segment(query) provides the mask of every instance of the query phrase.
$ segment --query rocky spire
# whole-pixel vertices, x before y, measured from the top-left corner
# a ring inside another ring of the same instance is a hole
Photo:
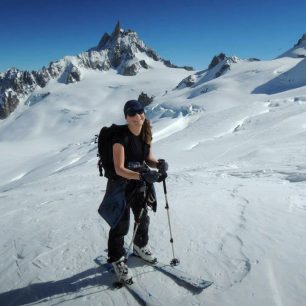
[[[119,37],[121,31],[120,22],[118,21],[111,35],[107,34],[109,33],[104,33],[104,34],[98,44],[96,48],[97,50],[101,50],[105,48],[107,43],[111,40],[113,40]]]
[[[226,55],[224,53],[220,53],[218,56],[214,56],[211,62],[208,67],[208,69],[211,69],[217,65],[221,62],[226,58]]]
[[[120,22],[118,21],[112,34],[112,37],[118,36],[120,33],[121,27],[120,26]]]
[[[97,46],[97,50],[102,50],[105,46],[111,37],[108,33],[104,33],[103,37],[102,37]]]

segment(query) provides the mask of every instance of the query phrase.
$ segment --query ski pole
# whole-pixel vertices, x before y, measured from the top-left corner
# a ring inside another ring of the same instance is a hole
[[[167,210],[168,222],[170,234],[170,241],[172,248],[173,259],[171,260],[170,265],[175,266],[179,264],[180,263],[179,259],[175,258],[174,249],[173,242],[174,244],[174,242],[172,234],[170,218],[169,208],[167,196],[167,191],[165,179],[163,180],[163,184],[165,199],[166,205],[165,209]]]
[[[140,212],[139,216],[137,220],[135,220],[136,225],[134,229],[132,239],[130,243],[127,251],[125,255],[125,262],[127,262],[128,258],[131,253],[132,244],[133,244],[138,228],[139,227],[141,218],[145,209],[144,207],[143,207]],[[119,279],[121,278],[124,271],[122,269],[122,272],[120,274]]]
[[[137,221],[136,219],[135,221],[136,225],[134,229],[132,239],[129,245],[126,255],[126,260],[129,255],[130,255],[131,251],[132,245],[134,241],[138,228],[139,227],[142,216],[145,209],[144,207],[143,207],[140,212],[140,214]]]
[[[137,220],[135,219],[136,226],[135,227],[133,233],[132,239],[129,245],[126,255],[126,259],[127,259],[131,252],[132,245],[134,241],[137,231],[141,221],[142,216],[144,212],[147,208],[147,204],[148,196],[147,186],[146,185],[144,198],[143,205],[138,218]]]

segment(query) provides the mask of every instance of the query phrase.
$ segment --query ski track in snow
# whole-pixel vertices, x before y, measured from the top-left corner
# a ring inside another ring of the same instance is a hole
[[[219,276],[216,271],[214,280],[217,290],[225,289],[233,286],[238,283],[242,282],[245,277],[247,276],[251,269],[251,260],[245,255],[243,250],[244,246],[243,240],[239,235],[239,231],[245,229],[247,222],[245,215],[245,211],[249,202],[246,198],[239,198],[237,186],[230,194],[236,203],[239,203],[238,216],[235,227],[237,227],[235,231],[232,227],[230,231],[224,230],[216,247],[218,251],[218,258],[213,258],[218,262],[218,266],[222,266],[222,271],[219,272]],[[191,185],[192,185],[195,180],[187,175],[180,175],[180,179],[183,179]],[[216,257],[215,251],[210,253],[210,257]]]
[[[273,264],[270,262],[267,267],[268,274],[269,278],[269,284],[271,288],[272,292],[273,299],[276,306],[282,306],[284,305],[282,301],[280,293],[278,287],[277,282],[274,271]]]

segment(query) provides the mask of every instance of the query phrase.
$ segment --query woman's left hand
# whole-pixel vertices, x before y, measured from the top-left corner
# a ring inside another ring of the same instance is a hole
[[[158,159],[157,168],[159,171],[159,172],[163,174],[167,172],[168,170],[168,163],[163,159]]]

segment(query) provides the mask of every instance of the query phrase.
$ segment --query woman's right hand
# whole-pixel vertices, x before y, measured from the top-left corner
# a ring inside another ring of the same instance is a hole
[[[140,180],[141,180],[149,184],[151,184],[159,181],[159,179],[161,175],[159,172],[151,170],[146,171],[140,172]]]

